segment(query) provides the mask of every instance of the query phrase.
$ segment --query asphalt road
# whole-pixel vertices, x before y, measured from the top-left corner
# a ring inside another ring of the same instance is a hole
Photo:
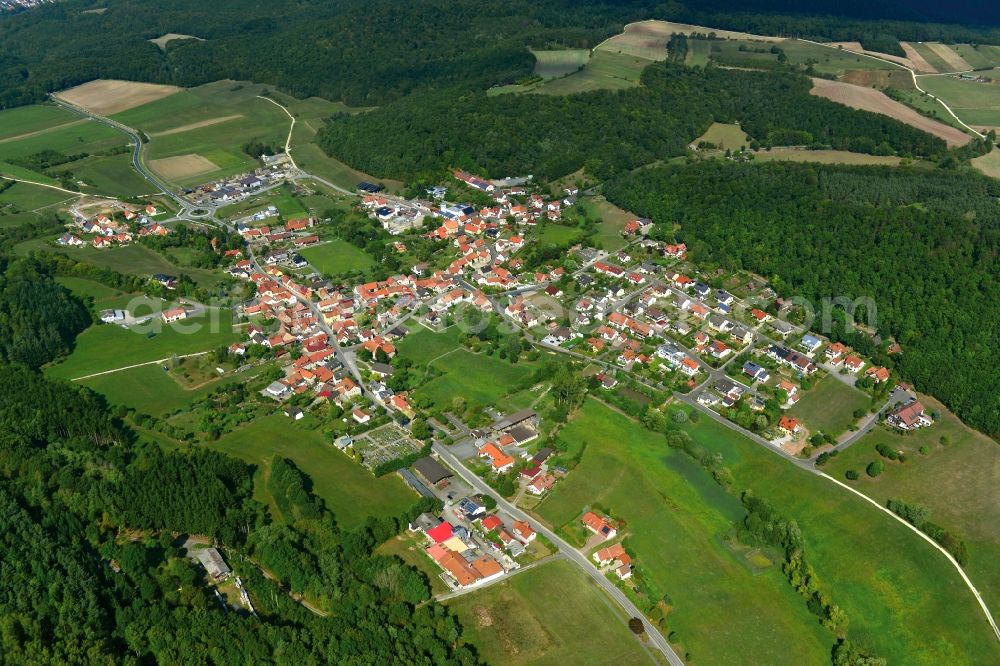
[[[623,608],[628,617],[641,618],[650,644],[660,651],[672,666],[683,666],[684,662],[672,649],[661,633],[647,621],[643,614],[624,594],[618,587],[611,582],[581,553],[531,516],[506,500],[473,473],[444,446],[440,444],[434,444],[433,449],[446,463],[456,471],[463,480],[479,493],[493,497],[501,508],[513,517],[526,522],[537,532],[543,535],[556,545],[563,556],[578,566]]]

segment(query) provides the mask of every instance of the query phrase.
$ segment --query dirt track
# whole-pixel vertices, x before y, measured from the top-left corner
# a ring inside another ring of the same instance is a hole
[[[158,137],[181,133],[188,131],[202,128],[218,124],[243,117],[241,113],[233,115],[212,118],[158,132],[149,133],[149,137]]]
[[[854,108],[886,115],[945,140],[949,147],[964,145],[972,138],[958,129],[921,115],[911,108],[893,100],[880,91],[847,83],[814,78],[811,93]]]

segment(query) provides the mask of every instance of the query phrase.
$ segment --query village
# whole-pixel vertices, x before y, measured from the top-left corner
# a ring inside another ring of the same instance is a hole
[[[652,220],[634,218],[622,226],[620,249],[608,251],[586,244],[573,245],[562,258],[529,264],[525,249],[535,242],[538,225],[558,224],[577,202],[578,189],[568,187],[555,198],[526,183],[502,186],[457,170],[458,190],[488,197],[493,205],[450,203],[446,184],[426,190],[427,199],[401,199],[363,182],[358,208],[393,237],[418,237],[437,246],[435,262],[415,262],[407,271],[362,283],[339,283],[313,269],[299,251],[324,243],[324,222],[315,216],[284,217],[272,206],[231,220],[231,229],[245,241],[245,250],[225,250],[225,276],[248,286],[252,295],[235,307],[245,338],[229,345],[228,354],[235,359],[264,354],[282,370],[260,393],[293,421],[327,405],[336,405],[346,424],[331,445],[376,474],[396,470],[418,494],[441,501],[443,512],[421,514],[409,527],[452,594],[494,582],[544,558],[566,555],[529,513],[573,469],[556,463],[538,414],[529,409],[497,416],[490,426],[466,424],[453,417],[447,428],[432,419],[432,438],[416,437],[410,430],[415,420],[428,418],[426,409],[412,402],[411,388],[393,380],[400,344],[415,326],[441,332],[475,312],[539,349],[577,361],[599,396],[665,394],[731,424],[800,464],[851,443],[883,417],[885,424],[903,432],[932,425],[931,417],[904,385],[895,386],[882,411],[855,415],[857,423],[839,433],[823,433],[793,410],[818,377],[875,393],[891,381],[888,369],[869,363],[841,342],[828,340],[803,328],[795,303],[781,299],[762,279],[735,285],[726,275],[704,272],[689,260],[686,244],[658,233]],[[56,242],[66,247],[127,245],[137,238],[171,234],[170,213],[156,207],[106,202],[96,207],[74,210],[72,228]],[[575,548],[611,581],[624,586],[633,576],[633,560],[620,539],[620,523],[598,510],[582,507]],[[195,188],[187,195],[210,205],[258,192],[268,180],[262,173]],[[448,465],[471,471],[491,486],[514,479],[510,511],[456,474]],[[194,310],[190,302],[161,310],[164,325],[187,318]],[[103,315],[107,323],[131,323],[130,312],[114,311]],[[150,278],[167,289],[175,288],[175,276],[158,274]],[[437,446],[446,439],[450,460],[445,460]],[[406,240],[392,242],[397,252],[406,252]]]

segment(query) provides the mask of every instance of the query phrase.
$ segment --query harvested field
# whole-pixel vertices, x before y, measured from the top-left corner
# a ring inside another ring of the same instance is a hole
[[[906,54],[908,59],[914,64],[916,71],[927,73],[936,73],[938,70],[932,65],[918,52],[916,48],[907,42],[900,42],[900,45]]]
[[[205,41],[204,39],[189,35],[174,33],[167,33],[155,39],[150,39],[149,41],[157,46],[162,50],[166,50],[166,46],[170,41],[179,40],[187,40],[189,39],[199,41]]]
[[[188,178],[217,170],[218,166],[203,156],[195,154],[189,154],[150,160],[149,165],[164,178],[171,180]]]
[[[208,119],[157,132],[152,132],[147,135],[153,137],[167,136],[214,125],[237,119],[242,118],[242,114],[231,115],[213,118]]]
[[[98,79],[61,92],[55,97],[85,109],[95,114],[106,116],[149,103],[180,91],[181,89],[175,86],[162,85],[127,81]]]
[[[995,148],[990,153],[974,158],[971,162],[972,166],[985,175],[994,178],[1000,178],[1000,150]]]
[[[856,109],[865,110],[889,116],[945,140],[950,147],[964,145],[970,141],[970,137],[961,131],[937,121],[925,117],[908,107],[891,99],[880,91],[847,83],[814,78],[811,93]]]
[[[943,59],[952,70],[957,71],[964,71],[972,69],[969,63],[957,53],[948,46],[944,44],[933,42],[929,42],[925,44],[942,59]]]

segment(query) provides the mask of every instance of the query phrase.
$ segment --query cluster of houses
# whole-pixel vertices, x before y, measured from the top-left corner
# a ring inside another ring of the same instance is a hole
[[[454,523],[430,513],[421,514],[409,526],[410,532],[422,534],[427,542],[425,553],[442,569],[442,577],[453,589],[470,588],[495,580],[520,567],[516,560],[536,537],[536,533],[527,522],[515,520],[507,524],[497,514],[487,513],[484,506],[472,498],[466,497],[459,502],[455,514],[458,520]]]
[[[621,580],[626,580],[632,577],[632,560],[621,543],[617,543],[597,550],[592,557],[598,567],[605,571],[612,572]],[[601,541],[613,540],[619,534],[615,525],[609,517],[589,511],[583,514],[581,521],[584,527]]]
[[[519,480],[526,492],[532,495],[540,496],[551,490],[557,480],[557,473],[561,475],[566,472],[560,468],[551,468],[546,462],[554,452],[550,447],[543,447],[533,454],[524,449],[524,446],[538,438],[538,414],[532,410],[524,409],[499,419],[489,429],[480,429],[473,432],[479,457],[488,463],[490,470],[495,474],[503,474],[512,470],[517,462],[516,455],[525,462],[518,474]]]
[[[196,205],[217,205],[235,203],[260,192],[264,189],[284,182],[289,176],[291,172],[291,165],[287,160],[267,160],[273,162],[250,172],[203,184],[198,187],[184,191],[186,198]]]
[[[135,234],[140,237],[153,236],[163,236],[171,233],[169,229],[155,222],[151,222],[149,218],[159,213],[154,204],[147,204],[143,209],[134,209],[122,203],[121,220],[112,212],[102,212],[92,218],[88,218],[74,208],[74,221],[68,225],[71,229],[56,240],[57,244],[66,247],[80,247],[88,244],[95,248],[107,248],[127,245],[133,242]]]

